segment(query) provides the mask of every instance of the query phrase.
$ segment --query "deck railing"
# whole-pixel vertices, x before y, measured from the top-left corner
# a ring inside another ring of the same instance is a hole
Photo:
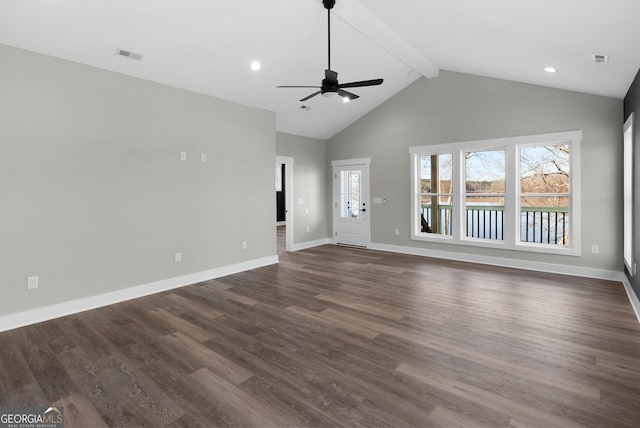
[[[522,207],[520,217],[520,242],[541,243],[563,245],[568,245],[568,233],[569,217],[567,208],[549,207]],[[466,237],[499,240],[503,240],[504,222],[504,207],[489,205],[467,206],[466,225]],[[441,225],[431,225],[431,204],[423,204],[421,213],[429,224],[434,233],[452,235],[452,205],[439,205]]]

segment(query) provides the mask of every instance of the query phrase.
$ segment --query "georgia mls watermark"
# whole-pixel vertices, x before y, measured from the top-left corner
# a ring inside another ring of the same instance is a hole
[[[64,411],[63,407],[0,407],[0,428],[64,428]]]

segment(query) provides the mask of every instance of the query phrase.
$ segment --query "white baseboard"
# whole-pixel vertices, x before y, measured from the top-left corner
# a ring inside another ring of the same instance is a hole
[[[624,274],[621,272],[564,265],[529,261],[488,256],[476,255],[418,248],[372,243],[369,248],[375,250],[385,251],[398,253],[431,257],[435,258],[483,264],[495,266],[506,267],[568,275],[616,281],[622,281]]]
[[[0,332],[53,319],[117,303],[193,284],[269,265],[278,263],[277,255],[263,258],[252,260],[218,268],[145,284],[111,292],[25,311],[0,317]]]
[[[329,238],[324,238],[322,239],[305,242],[298,244],[294,244],[292,250],[293,251],[298,251],[311,248],[328,244],[332,244],[334,242]]]
[[[626,275],[624,275],[623,281],[622,281],[626,292],[632,307],[634,311],[639,323],[640,323],[640,301],[637,296],[632,287]]]

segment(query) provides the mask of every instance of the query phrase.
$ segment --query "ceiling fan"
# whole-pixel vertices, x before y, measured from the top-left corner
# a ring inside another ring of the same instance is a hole
[[[323,5],[327,10],[328,32],[328,66],[325,72],[325,77],[322,81],[320,86],[277,86],[277,88],[318,88],[319,90],[299,100],[302,102],[306,101],[315,96],[321,94],[325,96],[336,94],[347,101],[359,98],[359,96],[343,89],[349,88],[373,86],[382,84],[383,79],[377,79],[353,82],[345,83],[339,83],[337,78],[339,74],[331,69],[331,43],[330,24],[331,10],[335,4],[335,0],[323,0]]]

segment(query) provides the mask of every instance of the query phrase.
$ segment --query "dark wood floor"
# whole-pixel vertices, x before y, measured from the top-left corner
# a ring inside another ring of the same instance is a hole
[[[0,406],[63,405],[68,428],[75,426],[177,426],[330,427],[334,426],[549,427],[638,427],[640,423],[640,328],[620,283],[506,269],[334,246],[326,246],[282,255],[279,264],[0,334]]]

